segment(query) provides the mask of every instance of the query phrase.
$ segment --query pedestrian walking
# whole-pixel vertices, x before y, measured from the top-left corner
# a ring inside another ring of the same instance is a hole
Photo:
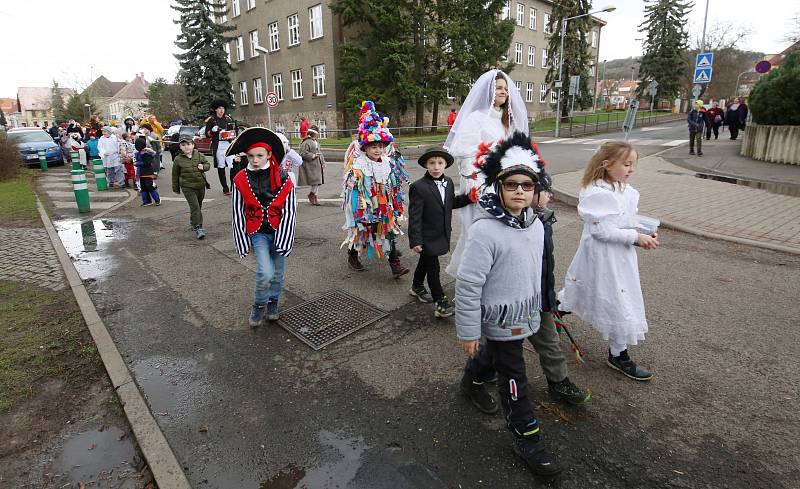
[[[318,140],[319,136],[319,128],[315,125],[310,125],[307,130],[306,135],[301,144],[298,152],[304,163],[298,168],[298,186],[311,186],[308,196],[309,204],[319,207],[318,191],[320,186],[325,183],[324,178],[325,160],[320,148]]]
[[[457,113],[456,109],[451,109],[449,115],[448,113],[447,121],[448,127],[452,128],[453,124],[454,124],[457,117]]]
[[[458,194],[478,193],[484,189],[482,174],[473,167],[474,157],[480,145],[492,145],[497,141],[509,137],[515,130],[529,134],[526,106],[511,77],[498,69],[491,69],[479,77],[472,87],[463,104],[448,135],[444,148],[453,155],[458,165],[460,176]],[[469,228],[473,220],[474,205],[469,205],[458,210],[461,224],[461,234],[446,271],[452,276],[456,276],[465,245],[469,240]],[[472,200],[477,200],[477,194]]]
[[[189,206],[190,212],[190,224],[198,239],[203,239],[205,235],[203,224],[202,205],[206,190],[210,187],[207,182],[204,173],[210,169],[210,165],[206,158],[195,149],[194,141],[192,136],[185,134],[179,137],[179,146],[180,152],[173,161],[172,170],[172,186],[173,192],[183,194]]]
[[[706,115],[704,106],[702,100],[697,100],[694,107],[690,111],[687,118],[689,133],[689,155],[695,155],[695,145],[697,148],[697,155],[702,157],[702,141],[704,129],[706,122]]]
[[[133,140],[133,134],[128,132],[123,132],[120,136],[119,147],[120,159],[123,165],[124,179],[123,187],[128,188],[138,188],[135,166],[134,162],[136,149]]]
[[[126,116],[123,122],[123,131],[126,133],[136,133],[139,127],[136,123],[134,118],[131,116]]]
[[[740,98],[736,97],[733,102],[727,107],[724,118],[725,122],[728,126],[730,134],[730,140],[735,140],[738,138],[738,134],[740,130],[744,129],[745,121],[747,112],[747,108],[741,102]]]
[[[495,376],[501,404],[508,428],[514,436],[513,449],[536,475],[554,475],[562,471],[557,458],[543,448],[539,423],[528,395],[528,383],[523,353],[523,341],[540,329],[542,259],[544,252],[544,227],[531,208],[534,193],[544,169],[529,137],[520,131],[485,154],[479,153],[478,164],[488,187],[493,186],[494,192],[484,192],[475,206],[475,220],[470,229],[470,240],[466,245],[462,262],[458,269],[456,285],[456,331],[462,350],[469,356],[461,382],[461,389],[474,404],[487,413],[497,412],[497,405],[484,385]],[[479,348],[481,337],[485,337],[485,345]]]
[[[89,129],[87,132],[89,138],[86,142],[86,147],[88,154],[89,159],[93,160],[94,159],[99,158],[98,141],[96,131],[93,129]]]
[[[706,113],[706,140],[710,140],[711,135],[713,130],[714,140],[718,139],[719,129],[723,122],[724,118],[724,111],[720,108],[717,101],[712,101],[712,107]]]
[[[135,165],[137,168],[141,192],[142,206],[144,207],[154,205],[159,206],[162,202],[156,189],[155,182],[157,175],[158,162],[155,159],[156,152],[149,145],[146,136],[141,136],[136,139],[135,146],[136,151],[135,160]]]
[[[87,162],[86,145],[82,140],[79,132],[76,131],[69,134],[71,138],[70,145],[71,143],[71,150],[78,152],[79,158],[79,162],[81,169],[86,170],[87,166]]]
[[[236,137],[234,120],[226,113],[228,105],[224,100],[214,100],[210,107],[212,113],[205,121],[205,130],[206,137],[212,138],[211,150],[224,195],[231,195],[231,191],[228,183],[228,178],[232,180],[232,176],[226,174],[226,169],[232,168],[233,164],[233,158],[226,158],[226,151],[230,146],[232,140]],[[228,170],[228,174],[232,171]]]
[[[440,271],[439,256],[449,253],[450,243],[452,211],[471,203],[468,195],[462,194],[456,196],[452,179],[444,175],[444,171],[454,163],[454,158],[442,148],[435,147],[428,150],[418,160],[419,165],[426,168],[426,173],[409,187],[409,212],[408,235],[410,248],[419,255],[419,260],[413,276],[412,288],[408,292],[422,303],[435,303],[434,315],[439,318],[451,317],[454,313],[454,306],[444,293],[440,280]],[[426,277],[430,293],[424,285]]]
[[[383,118],[376,110],[373,101],[363,101],[359,117],[358,140],[360,151],[344,174],[342,195],[345,220],[343,228],[348,232],[344,242],[348,251],[348,264],[353,270],[360,271],[366,270],[359,258],[363,256],[382,258],[388,255],[388,262],[395,280],[410,271],[400,263],[400,254],[396,246],[396,239],[403,234],[399,224],[404,212],[404,193],[401,186],[408,181],[402,156],[392,145],[394,139]]]
[[[630,144],[620,141],[610,141],[602,144],[591,159],[585,170],[579,195],[578,213],[585,222],[578,249],[566,273],[564,288],[559,293],[560,309],[576,314],[596,329],[609,344],[607,365],[634,380],[650,380],[654,374],[632,361],[627,347],[643,340],[648,329],[639,277],[636,246],[646,249],[655,249],[659,245],[657,234],[649,235],[637,231],[638,219],[637,213],[639,194],[627,181],[634,171],[638,155]]]
[[[281,170],[279,162],[283,160],[284,154],[283,144],[275,133],[266,128],[254,127],[245,130],[236,138],[228,149],[226,156],[245,155],[248,161],[247,167],[235,175],[232,185],[233,194],[232,199],[233,207],[232,224],[234,244],[240,257],[244,258],[252,250],[255,256],[257,265],[253,305],[248,320],[251,328],[257,328],[264,320],[275,321],[279,319],[278,303],[283,288],[286,258],[292,252],[296,220],[296,199],[294,185],[286,172]]]
[[[102,130],[103,135],[98,142],[98,151],[102,159],[109,188],[121,186],[124,181],[123,169],[119,153],[119,141],[113,133],[114,129],[110,126],[104,126]]]

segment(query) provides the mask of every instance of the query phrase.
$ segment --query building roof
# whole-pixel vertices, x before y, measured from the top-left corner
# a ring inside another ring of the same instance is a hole
[[[112,98],[122,89],[126,86],[126,82],[112,82],[102,75],[101,75],[91,83],[81,94],[88,94],[91,98],[104,97]]]
[[[800,40],[791,45],[779,54],[765,56],[765,59],[769,61],[772,66],[778,66],[782,64],[785,57],[792,52],[800,49]]]
[[[50,110],[52,99],[52,87],[18,87],[17,100],[19,104],[19,109],[21,112],[29,110]],[[59,91],[66,104],[66,99],[75,94],[75,90],[68,88],[58,88]]]
[[[2,109],[3,113],[8,114],[20,111],[17,104],[17,100],[14,98],[0,98],[0,109]]]
[[[147,97],[146,93],[149,87],[149,83],[144,78],[142,73],[135,75],[135,78],[128,83],[113,96],[113,99],[126,100],[146,100]]]

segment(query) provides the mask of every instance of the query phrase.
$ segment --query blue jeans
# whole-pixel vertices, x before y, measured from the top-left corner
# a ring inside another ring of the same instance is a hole
[[[277,302],[284,284],[285,257],[277,253],[275,246],[275,234],[254,233],[251,237],[253,251],[257,264],[254,304],[264,305],[270,302]]]

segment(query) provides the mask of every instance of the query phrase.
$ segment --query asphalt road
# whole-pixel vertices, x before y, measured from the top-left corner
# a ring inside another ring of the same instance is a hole
[[[535,481],[511,450],[511,440],[501,416],[483,416],[459,396],[457,386],[465,359],[456,344],[452,320],[434,320],[431,307],[412,302],[407,293],[411,279],[392,280],[386,263],[367,262],[367,273],[350,272],[342,250],[341,211],[334,201],[317,208],[300,203],[296,248],[288,262],[284,309],[326,291],[339,288],[390,313],[388,317],[316,352],[277,326],[251,331],[245,322],[252,299],[254,262],[234,257],[230,235],[230,207],[212,173],[210,199],[204,207],[207,240],[197,241],[186,224],[188,214],[185,202],[165,200],[161,208],[129,206],[111,215],[113,231],[96,242],[94,252],[72,242],[69,248],[103,318],[195,488],[243,488],[324,487],[371,488],[576,487],[791,488],[800,486],[800,456],[795,449],[800,430],[796,407],[800,377],[796,354],[800,308],[795,296],[800,277],[800,258],[663,230],[660,250],[640,253],[641,276],[651,330],[644,342],[630,350],[634,359],[656,372],[652,383],[634,383],[605,366],[605,346],[595,332],[575,318],[568,319],[587,354],[587,365],[570,364],[570,378],[595,393],[587,408],[573,409],[551,403],[534,355],[527,356],[533,398],[539,407],[545,443],[560,456],[567,470],[555,481]],[[582,226],[573,208],[556,204],[557,281],[561,278],[576,248]],[[555,173],[583,167],[590,152],[582,144],[542,145]],[[339,165],[331,161],[321,197],[334,199],[338,195]],[[663,129],[659,139],[680,139],[684,128],[676,123]],[[169,177],[163,173],[160,189],[169,196]],[[423,172],[412,160],[407,164],[415,178]],[[406,250],[403,262],[414,265],[411,253]]]

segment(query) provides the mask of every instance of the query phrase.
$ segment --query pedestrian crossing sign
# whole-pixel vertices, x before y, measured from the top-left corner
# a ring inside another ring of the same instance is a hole
[[[708,68],[712,67],[714,54],[711,52],[707,52],[703,53],[696,54],[696,59],[695,68]]]
[[[712,68],[710,67],[704,68],[696,67],[694,73],[694,83],[699,84],[706,84],[710,83],[712,74]]]

